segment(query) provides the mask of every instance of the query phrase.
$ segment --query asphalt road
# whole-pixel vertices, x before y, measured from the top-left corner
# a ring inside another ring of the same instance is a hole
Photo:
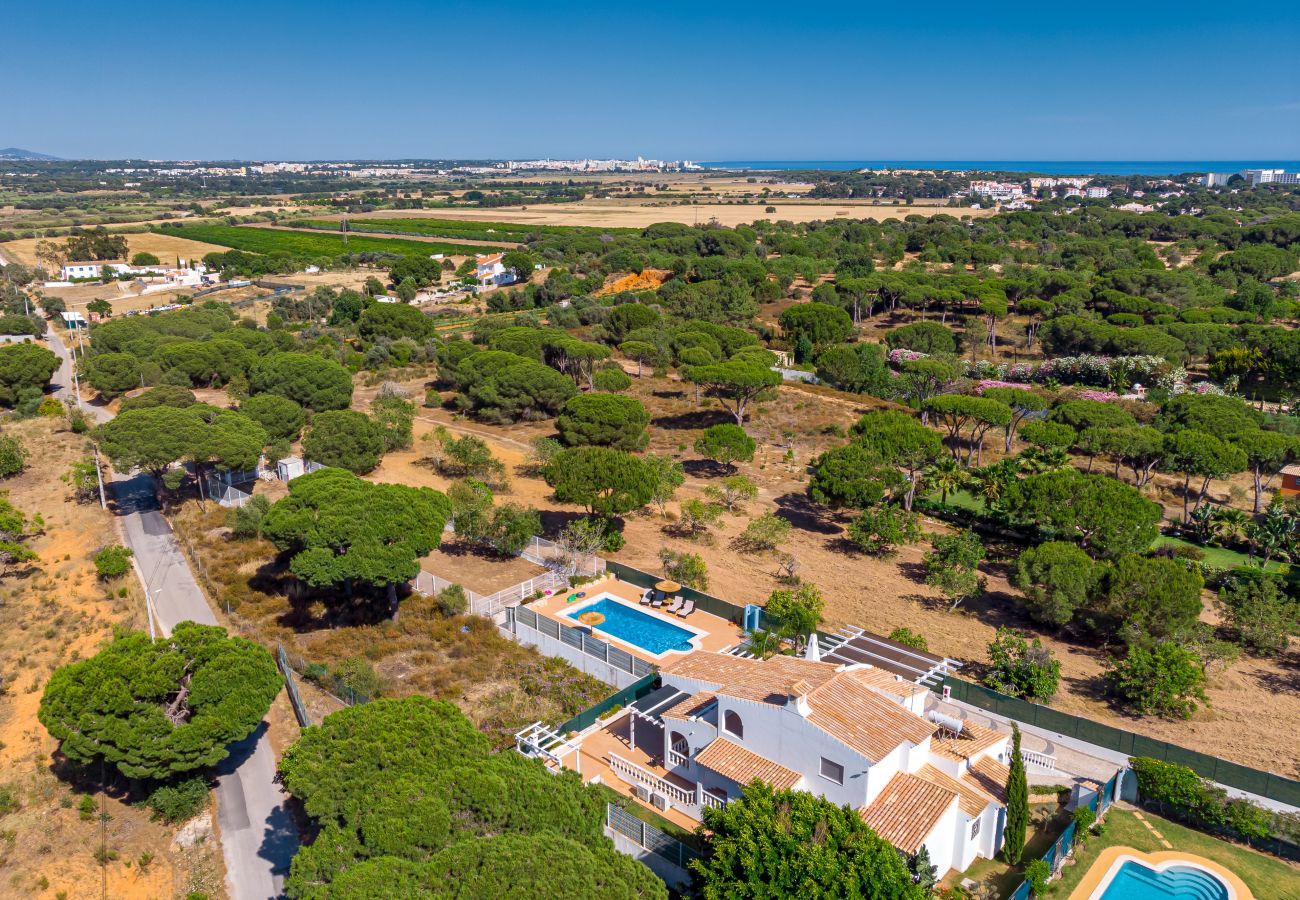
[[[250,737],[229,747],[230,756],[217,767],[218,822],[230,896],[235,900],[269,900],[282,897],[284,880],[298,845],[296,829],[287,805],[289,797],[275,780],[275,760],[263,723]],[[159,510],[151,478],[146,474],[117,476],[109,487],[125,538],[133,551],[140,576],[153,603],[157,624],[165,635],[181,621],[218,624],[167,521]],[[46,333],[51,347],[63,360],[54,377],[58,395],[74,404],[71,357],[55,332]],[[108,411],[83,402],[82,409],[97,423],[112,418]]]

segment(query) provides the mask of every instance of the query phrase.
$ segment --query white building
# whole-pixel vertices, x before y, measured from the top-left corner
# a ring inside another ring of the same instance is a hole
[[[68,281],[85,278],[101,278],[105,265],[118,274],[128,273],[132,271],[131,266],[123,262],[76,262],[63,265],[61,269],[61,280]]]
[[[1108,198],[1111,194],[1111,188],[1104,186],[1089,186],[1084,189],[1084,197],[1091,199],[1103,199]]]
[[[1262,184],[1272,183],[1285,184],[1300,184],[1300,173],[1288,173],[1281,169],[1248,169],[1241,173],[1252,187]]]
[[[1021,183],[1001,182],[981,180],[969,182],[968,196],[987,196],[998,201],[1003,201],[1017,199],[1024,196],[1024,187]]]
[[[476,266],[475,277],[479,284],[479,289],[486,289],[491,287],[512,284],[517,280],[516,273],[504,266],[503,261],[504,253],[493,254],[476,256]]]
[[[927,688],[869,664],[779,656],[760,659],[700,651],[661,665],[662,696],[651,710],[632,708],[632,742],[662,758],[667,773],[646,791],[667,783],[671,805],[698,819],[704,806],[719,806],[741,795],[742,787],[757,778],[777,788],[807,791],[856,810],[871,828],[906,854],[925,846],[938,872],[963,871],[977,858],[990,858],[1000,849],[1004,824],[1009,737],[968,723],[924,717]],[[622,768],[611,758],[611,768],[619,777],[639,784],[636,767]]]

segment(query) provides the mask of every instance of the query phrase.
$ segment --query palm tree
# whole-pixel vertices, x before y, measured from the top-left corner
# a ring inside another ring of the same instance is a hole
[[[1035,474],[1062,469],[1068,467],[1070,463],[1070,458],[1067,452],[1061,448],[1051,448],[1029,447],[1021,451],[1015,458],[1021,471],[1026,474]]]
[[[1283,556],[1296,557],[1295,546],[1297,537],[1300,532],[1300,521],[1290,514],[1284,506],[1275,500],[1269,507],[1261,519],[1250,523],[1244,529],[1251,544],[1252,553],[1257,552],[1263,557],[1263,566],[1267,567],[1273,556]]]
[[[1243,510],[1230,507],[1218,507],[1210,515],[1210,527],[1215,540],[1222,544],[1231,544],[1245,542],[1247,534],[1247,528],[1251,522],[1251,516]]]
[[[945,457],[928,467],[925,471],[926,478],[939,490],[942,502],[946,503],[950,493],[960,489],[966,482],[966,473],[955,459]]]
[[[1019,465],[1013,460],[1006,459],[971,471],[970,480],[976,494],[983,498],[989,509],[997,509],[1008,487],[1015,481],[1019,471]]]

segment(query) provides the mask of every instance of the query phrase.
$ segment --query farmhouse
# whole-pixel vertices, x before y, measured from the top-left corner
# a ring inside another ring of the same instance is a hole
[[[94,278],[101,278],[104,267],[108,267],[117,274],[132,272],[132,267],[125,262],[109,261],[102,262],[76,262],[64,264],[61,268],[61,281],[71,281],[75,279]]]
[[[503,262],[504,254],[499,252],[493,254],[476,256],[476,266],[475,277],[478,281],[480,290],[502,285],[507,285],[515,282],[516,276],[513,270],[506,267]]]

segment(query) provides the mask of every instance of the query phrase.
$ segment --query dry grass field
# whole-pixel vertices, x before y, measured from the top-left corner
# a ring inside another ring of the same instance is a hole
[[[414,218],[421,217],[533,224],[641,228],[660,222],[676,222],[691,225],[715,222],[725,226],[747,224],[760,219],[806,222],[840,218],[900,219],[910,215],[931,215],[938,214],[983,216],[992,215],[995,210],[955,209],[939,206],[874,205],[863,201],[841,201],[835,202],[774,199],[770,202],[757,201],[746,204],[708,203],[674,205],[647,197],[643,200],[629,199],[589,200],[573,203],[536,205],[524,207],[468,208],[412,210],[382,210],[354,215],[349,218]],[[776,207],[775,213],[764,212],[768,205]]]
[[[12,503],[26,512],[43,511],[46,531],[32,543],[40,557],[38,568],[0,581],[0,791],[11,792],[16,804],[12,811],[0,805],[0,897],[121,898],[155,900],[199,891],[214,899],[225,896],[222,857],[214,839],[184,850],[172,842],[178,829],[150,821],[148,811],[128,805],[118,796],[91,793],[91,787],[58,776],[64,769],[54,754],[56,743],[35,718],[41,694],[50,673],[59,666],[93,654],[119,627],[144,628],[143,595],[134,575],[106,584],[97,579],[90,557],[102,547],[119,541],[112,518],[95,503],[77,504],[60,478],[72,462],[89,453],[88,442],[66,430],[60,418],[12,423],[6,431],[20,437],[30,453],[31,467],[3,484]],[[101,846],[101,828],[108,861],[102,868],[95,855]],[[100,803],[108,818],[99,821]],[[94,804],[83,815],[81,803]]]
[[[149,232],[125,235],[128,246],[128,261],[131,255],[140,252],[149,252],[158,256],[163,265],[174,264],[177,258],[196,261],[209,252],[225,252],[228,248],[186,239],[166,234]],[[40,264],[36,256],[36,245],[43,240],[33,238],[13,241],[0,244],[0,253],[10,259],[31,267]],[[55,242],[61,242],[61,238],[55,238]]]

